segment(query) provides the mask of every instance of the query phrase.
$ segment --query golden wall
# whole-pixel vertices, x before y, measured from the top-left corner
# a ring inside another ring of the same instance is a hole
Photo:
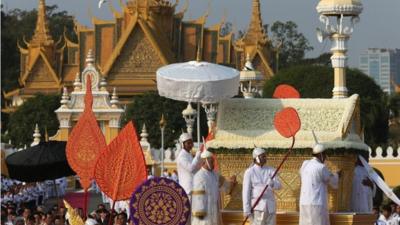
[[[304,160],[310,159],[312,157],[300,155],[294,155],[289,157],[282,167],[279,173],[279,178],[282,185],[282,189],[275,192],[277,203],[277,212],[299,212],[300,177],[299,170]],[[343,172],[339,182],[339,186],[337,190],[329,189],[329,208],[330,212],[344,212],[349,210],[350,206],[353,173],[355,161],[355,154],[349,154],[330,156],[326,163],[331,172],[335,172],[339,170]],[[235,175],[237,176],[238,185],[234,189],[231,195],[222,195],[222,208],[225,210],[242,210],[242,184],[244,172],[252,162],[251,154],[217,154],[219,170],[223,176],[228,177]],[[284,156],[283,154],[269,154],[267,157],[267,165],[277,168]]]

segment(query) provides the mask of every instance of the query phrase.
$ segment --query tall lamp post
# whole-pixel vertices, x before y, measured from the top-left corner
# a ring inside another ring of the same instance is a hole
[[[166,119],[165,121],[164,116],[163,113],[160,121],[160,123],[159,121],[161,132],[161,176],[162,176],[164,169],[164,131],[166,124]]]
[[[333,98],[347,98],[348,92],[346,85],[346,74],[345,69],[347,66],[347,43],[353,31],[354,24],[359,21],[359,15],[362,11],[363,8],[360,0],[320,0],[320,1],[316,8],[320,16],[319,19],[325,25],[324,29],[317,28],[317,36],[319,41],[321,42],[326,38],[330,38],[332,42],[332,47],[331,49],[332,55],[331,59],[334,70],[334,81]]]

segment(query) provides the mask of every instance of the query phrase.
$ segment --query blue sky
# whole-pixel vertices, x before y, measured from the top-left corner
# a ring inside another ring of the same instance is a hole
[[[399,27],[400,15],[400,0],[362,0],[364,9],[360,17],[360,22],[356,26],[353,34],[349,42],[349,63],[351,67],[357,67],[359,54],[368,47],[387,48],[400,48],[400,31]],[[291,20],[297,23],[299,31],[303,33],[315,49],[306,56],[313,57],[330,50],[330,40],[323,43],[318,43],[315,33],[315,27],[323,27],[318,19],[318,15],[315,9],[318,2],[317,0],[260,0],[263,23],[272,24],[276,20],[285,21]],[[208,26],[214,24],[220,21],[225,11],[227,16],[227,21],[234,23],[237,30],[243,30],[247,28],[251,14],[251,0],[189,0],[189,9],[185,16],[186,20],[198,18],[207,10],[210,1],[211,9],[207,22]],[[103,19],[112,19],[112,15],[106,5],[100,9],[97,8],[97,0],[46,0],[46,4],[50,5],[57,4],[61,10],[65,10],[76,16],[79,22],[85,25],[90,25],[90,18],[87,14],[90,7],[92,12],[96,17]],[[2,0],[6,10],[15,8],[28,9],[36,8],[39,0]],[[112,4],[119,10],[118,0],[113,0]],[[178,11],[183,5],[185,0],[180,0]]]

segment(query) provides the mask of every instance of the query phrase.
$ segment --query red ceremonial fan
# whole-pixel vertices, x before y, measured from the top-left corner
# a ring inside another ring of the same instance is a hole
[[[106,141],[99,127],[95,116],[92,110],[93,98],[91,88],[91,76],[87,76],[85,103],[85,108],[77,123],[74,127],[67,142],[66,151],[67,160],[72,169],[77,173],[80,178],[80,182],[85,191],[90,187],[93,178],[94,170],[98,155],[101,150],[106,147]]]
[[[280,84],[282,85],[277,86],[273,94],[273,98],[300,98],[300,95],[298,91],[293,87],[289,85],[285,84]]]
[[[146,165],[142,149],[137,136],[136,130],[132,122],[129,122],[118,135],[101,153],[96,164],[95,179],[101,190],[111,198],[115,204],[116,201],[129,199],[137,186],[147,179],[147,174]]]
[[[276,130],[283,136],[287,138],[294,137],[297,132],[299,131],[301,123],[297,112],[294,108],[290,107],[287,107],[282,110],[276,113],[274,119],[274,125]]]
[[[66,152],[67,160],[71,168],[77,173],[80,178],[80,182],[85,191],[84,204],[84,215],[86,214],[87,206],[87,191],[91,184],[94,174],[94,169],[99,152],[106,147],[106,141],[99,127],[95,116],[92,110],[93,100],[91,85],[91,78],[90,74],[87,78],[86,82],[85,106],[84,110],[77,123],[74,127],[67,141]]]

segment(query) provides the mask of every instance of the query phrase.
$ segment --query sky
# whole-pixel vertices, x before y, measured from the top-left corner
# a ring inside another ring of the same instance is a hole
[[[350,67],[358,67],[359,55],[368,48],[400,48],[400,0],[362,0],[364,9],[360,17],[360,21],[356,26],[348,44],[348,49],[349,63]],[[331,45],[330,41],[326,40],[322,43],[318,43],[315,32],[316,27],[323,27],[315,8],[319,0],[260,0],[261,4],[261,12],[263,23],[271,24],[276,21],[294,21],[298,26],[298,30],[304,34],[314,48],[311,52],[307,53],[306,57],[315,57],[324,52],[328,52]],[[207,21],[208,26],[219,22],[226,13],[226,21],[232,22],[237,30],[246,30],[250,21],[252,0],[189,0],[189,7],[184,20],[196,19],[205,13],[209,4],[211,9]],[[100,10],[97,6],[97,0],[46,0],[47,5],[57,4],[61,10],[65,10],[76,17],[80,23],[87,26],[91,25],[88,10],[91,7],[92,14],[98,18],[107,20],[112,19],[112,15],[106,3]],[[1,0],[6,10],[17,8],[29,10],[37,7],[39,0]],[[116,9],[120,9],[119,7],[118,0],[110,0]],[[177,10],[183,7],[185,0],[180,0]]]

